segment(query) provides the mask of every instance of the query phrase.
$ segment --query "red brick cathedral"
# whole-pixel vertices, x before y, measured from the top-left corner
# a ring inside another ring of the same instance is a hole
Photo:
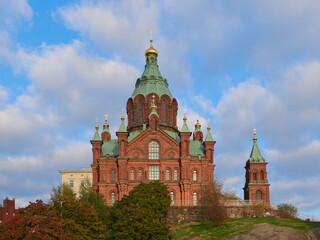
[[[137,79],[133,93],[127,102],[127,113],[128,125],[125,126],[125,118],[122,114],[120,128],[116,133],[118,139],[112,139],[106,118],[100,138],[98,123],[96,127],[96,131],[91,141],[93,154],[92,170],[93,174],[93,189],[104,195],[110,206],[115,200],[119,200],[141,182],[160,180],[168,186],[173,206],[194,206],[198,204],[201,186],[212,183],[214,178],[214,148],[215,142],[211,134],[209,125],[205,139],[198,120],[192,133],[188,128],[186,115],[180,131],[177,126],[177,117],[178,103],[169,90],[167,80],[161,76],[157,63],[158,51],[152,47],[152,38],[150,39],[150,48],[145,51],[146,62],[145,69],[141,77]]]

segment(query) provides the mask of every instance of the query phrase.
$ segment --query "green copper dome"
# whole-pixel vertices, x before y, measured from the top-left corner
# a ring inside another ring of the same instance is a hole
[[[257,140],[256,135],[253,140],[254,142],[250,156],[247,162],[254,163],[266,163],[266,161],[264,157],[262,157],[262,156],[259,149],[257,142]]]
[[[172,99],[173,99],[172,95],[168,87],[168,83],[166,79],[162,77],[157,64],[157,59],[154,55],[150,55],[146,58],[146,62],[145,69],[141,77],[137,79],[135,86],[135,89],[131,97],[133,100],[137,95],[141,94],[146,97],[148,94],[153,93],[157,94],[160,97],[165,94],[167,95]]]

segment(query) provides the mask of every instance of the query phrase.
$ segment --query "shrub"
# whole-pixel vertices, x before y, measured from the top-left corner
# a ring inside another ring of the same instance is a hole
[[[297,207],[294,206],[290,204],[283,203],[278,205],[277,206],[277,212],[280,217],[285,218],[296,218],[297,216]]]
[[[223,204],[222,197],[222,183],[215,179],[214,183],[203,187],[201,192],[200,205],[204,211],[204,215],[205,219],[211,221],[212,225],[214,226],[218,226],[226,222],[227,218],[227,210]]]
[[[141,183],[131,191],[128,196],[124,196],[121,200],[116,202],[113,207],[112,214],[112,219],[113,223],[111,233],[111,239],[171,239],[169,226],[165,219],[170,207],[171,200],[169,194],[167,186],[157,181],[155,182],[145,183]]]
[[[265,206],[262,204],[252,204],[250,207],[252,210],[255,217],[262,217],[264,214],[265,210]]]

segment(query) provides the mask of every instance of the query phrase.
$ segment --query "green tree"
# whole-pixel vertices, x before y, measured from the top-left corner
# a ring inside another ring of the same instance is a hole
[[[153,182],[147,183],[141,183],[131,191],[128,196],[124,196],[121,200],[116,202],[113,208],[112,214],[113,226],[112,224],[111,238],[116,239],[171,239],[169,226],[165,219],[167,214],[170,209],[171,200],[169,194],[167,186],[157,181]]]
[[[62,197],[60,196],[74,196],[74,193],[72,189],[68,184],[64,183],[55,187],[53,187],[51,195],[51,200],[54,201],[56,201]],[[50,202],[52,203],[54,202]]]
[[[110,208],[106,206],[106,203],[103,195],[99,193],[93,191],[91,183],[89,179],[90,178],[86,178],[83,185],[81,187],[80,185],[79,196],[80,201],[88,202],[90,206],[94,206],[94,207],[98,214],[99,219],[106,228],[105,229],[105,233],[104,233],[106,238],[108,237],[110,229],[112,224],[110,216]]]
[[[19,213],[10,221],[0,226],[1,230],[0,239],[66,239],[72,239],[69,231],[65,229],[65,225],[62,220],[52,206],[44,203],[43,204],[42,200],[37,200],[36,203],[30,203],[27,207],[19,209]]]
[[[60,214],[66,229],[71,233],[73,239],[104,239],[104,234],[105,227],[99,219],[98,214],[93,206],[86,201],[82,201],[74,197],[76,196],[61,196],[61,202],[52,200],[55,208],[56,212]]]

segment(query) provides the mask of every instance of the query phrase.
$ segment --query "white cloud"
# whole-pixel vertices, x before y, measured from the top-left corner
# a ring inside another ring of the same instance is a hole
[[[28,3],[28,0],[12,0],[10,1],[1,1],[0,4],[0,21],[3,27],[4,26],[9,27],[13,27],[13,21],[19,18],[23,18],[30,21],[33,14],[33,12],[31,8]]]
[[[0,85],[0,104],[2,100],[3,102],[7,100],[8,100],[9,95],[8,91],[4,87]]]

